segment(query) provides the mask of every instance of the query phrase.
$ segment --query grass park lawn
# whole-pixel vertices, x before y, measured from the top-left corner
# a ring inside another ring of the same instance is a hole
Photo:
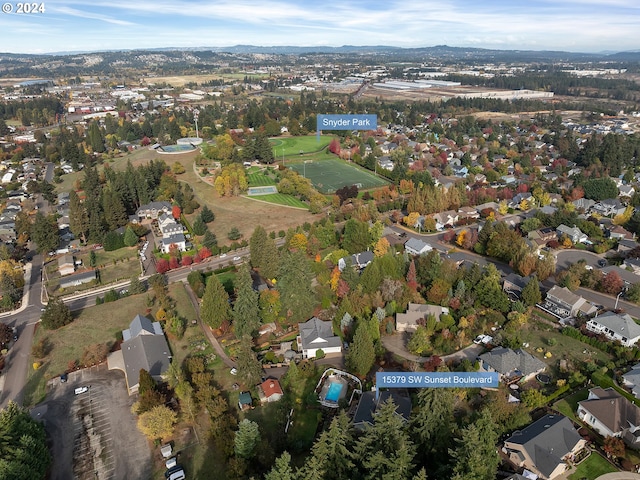
[[[326,194],[335,192],[336,190],[345,186],[357,185],[359,189],[367,189],[380,187],[388,184],[387,180],[375,174],[352,163],[349,163],[334,156],[316,155],[313,159],[309,159],[301,162],[290,162],[287,166],[310,180],[315,188],[320,192]]]
[[[276,185],[276,182],[274,178],[267,174],[264,173],[267,171],[262,171],[258,170],[251,173],[248,173],[247,178],[250,187],[263,186],[267,186]]]
[[[279,193],[273,194],[268,194],[250,197],[246,197],[252,200],[256,200],[265,202],[308,210],[309,206],[307,204],[292,196]]]
[[[308,135],[306,136],[280,137],[270,138],[269,140],[273,147],[274,153],[274,157],[282,159],[283,155],[286,157],[290,156],[313,153],[321,151],[336,137],[320,135],[319,142],[316,135]]]
[[[594,480],[600,476],[609,473],[617,472],[618,470],[614,467],[605,459],[597,453],[592,452],[590,456],[579,465],[574,472],[567,478],[570,480],[581,480],[583,479]]]

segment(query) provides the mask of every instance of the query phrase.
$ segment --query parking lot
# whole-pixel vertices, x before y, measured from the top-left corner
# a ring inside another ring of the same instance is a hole
[[[44,421],[47,432],[51,438],[53,462],[51,480],[82,479],[102,480],[128,478],[144,479],[150,478],[153,466],[148,441],[136,428],[136,418],[130,411],[135,397],[128,397],[124,377],[120,372],[107,370],[106,364],[69,373],[67,382],[62,383],[59,378],[52,379],[47,386],[47,398],[32,411],[33,416]]]

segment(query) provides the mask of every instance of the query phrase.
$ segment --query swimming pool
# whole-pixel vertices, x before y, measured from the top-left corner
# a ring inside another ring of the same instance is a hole
[[[332,382],[329,386],[325,399],[326,401],[335,402],[337,403],[344,384],[337,382]]]

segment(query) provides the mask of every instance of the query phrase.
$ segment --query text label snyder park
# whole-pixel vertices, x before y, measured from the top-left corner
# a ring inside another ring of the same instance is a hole
[[[498,372],[376,372],[376,387],[381,388],[436,388],[440,387],[447,388],[478,388],[482,387],[497,388],[499,384]]]

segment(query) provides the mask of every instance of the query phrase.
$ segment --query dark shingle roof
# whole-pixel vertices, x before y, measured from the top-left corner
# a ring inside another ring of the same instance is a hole
[[[482,361],[501,374],[508,375],[516,371],[525,376],[540,370],[546,368],[546,364],[522,349],[514,350],[502,347],[498,347],[479,356]]]
[[[169,367],[171,356],[168,344],[164,335],[139,335],[131,339],[123,342],[121,347],[125,366],[127,382],[130,389],[139,383],[139,373],[141,369],[145,369],[153,376],[157,376],[161,375],[167,371]]]
[[[396,404],[396,413],[400,415],[406,420],[408,420],[411,412],[411,401],[407,394],[404,395],[397,390],[379,391],[379,396],[376,401],[376,392],[372,391],[367,391],[363,393],[354,416],[353,422],[355,426],[363,426],[367,424],[373,424],[374,420],[374,414],[381,405],[390,399]]]
[[[640,408],[622,396],[610,387],[606,389],[597,387],[590,390],[590,399],[585,400],[578,403],[579,407],[588,412],[611,431],[617,433],[629,428],[629,424],[636,426],[640,425]]]
[[[539,472],[547,477],[563,462],[562,458],[574,449],[577,444],[581,439],[570,420],[562,415],[547,415],[520,431],[516,431],[506,442],[521,445],[531,458]]]

